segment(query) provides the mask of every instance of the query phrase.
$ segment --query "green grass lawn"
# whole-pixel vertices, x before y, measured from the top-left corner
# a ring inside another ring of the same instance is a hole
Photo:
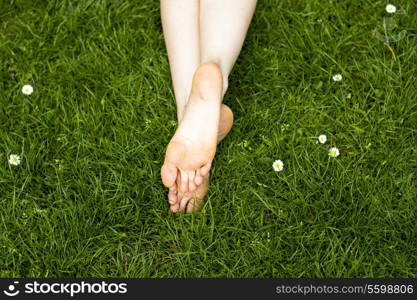
[[[405,11],[391,16],[385,10],[386,1],[260,0],[244,46],[230,79],[229,89],[224,101],[235,112],[235,123],[231,133],[219,146],[212,173],[212,180],[204,211],[194,215],[174,215],[169,212],[164,188],[159,177],[166,145],[177,127],[174,100],[159,14],[159,1],[88,0],[84,1],[20,0],[0,0],[0,277],[373,277],[415,277],[415,220],[416,144],[415,7],[413,1],[393,0],[392,4]],[[384,32],[383,17],[392,17],[398,25],[386,35],[393,36],[405,31],[401,40],[387,43],[377,37]],[[19,154],[23,160],[19,166],[8,165],[9,154]],[[274,172],[271,162],[279,158],[286,164],[282,172]],[[29,96],[21,94],[23,84],[31,84],[35,91]],[[333,146],[339,148],[340,156],[332,159],[327,152]],[[327,144],[316,143],[319,134],[327,134]],[[335,83],[331,76],[341,73],[344,80]]]

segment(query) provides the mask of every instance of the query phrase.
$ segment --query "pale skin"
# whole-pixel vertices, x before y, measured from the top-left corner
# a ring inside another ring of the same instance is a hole
[[[233,114],[229,107],[221,103],[228,86],[228,78],[241,49],[256,6],[256,0],[161,0],[161,17],[170,66],[177,108],[177,114],[179,125],[167,147],[164,163],[161,169],[161,176],[163,184],[169,189],[168,200],[172,212],[195,212],[201,209],[204,197],[207,193],[209,181],[209,174],[216,151],[217,144],[229,133],[233,124]]]

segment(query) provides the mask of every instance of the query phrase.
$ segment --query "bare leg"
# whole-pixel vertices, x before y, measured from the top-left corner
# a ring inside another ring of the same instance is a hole
[[[201,201],[191,193],[198,186],[202,183],[208,174],[214,155],[216,147],[213,133],[217,130],[220,106],[223,95],[228,85],[228,77],[240,51],[256,5],[256,0],[200,0],[200,28],[201,64],[194,77],[192,91],[184,115],[184,120],[168,146],[165,163],[166,167],[179,169],[179,174],[177,178],[178,194],[178,200],[174,202],[171,208],[175,211],[185,211],[189,212],[196,211],[193,207]]]
[[[201,63],[214,62],[220,66],[222,73],[224,90],[226,90],[228,85],[228,77],[233,67],[240,52],[250,23],[256,6],[256,0],[200,0],[200,36],[201,58]]]
[[[200,64],[199,11],[199,0],[161,0],[161,15],[164,34],[170,65],[173,84],[177,107],[177,116],[179,121],[181,120],[191,91],[193,75]],[[178,200],[177,193],[177,186],[176,182],[178,172],[177,168],[168,168],[165,163],[160,173],[164,183],[170,190],[168,196],[170,203],[174,203]],[[220,115],[220,121],[218,131],[218,142],[225,137],[230,130],[233,123],[233,112],[226,106],[222,104]],[[204,196],[207,190],[208,180],[208,175],[204,180],[205,185],[199,188],[195,191],[200,197]],[[175,211],[177,207],[173,206],[171,210]]]
[[[177,107],[178,120],[181,120],[183,112],[188,100],[191,89],[193,76],[200,63],[200,50],[199,13],[200,8],[199,0],[161,0],[161,17],[165,41],[168,54]]]

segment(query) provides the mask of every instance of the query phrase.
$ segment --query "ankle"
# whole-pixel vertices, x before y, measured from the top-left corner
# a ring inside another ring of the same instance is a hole
[[[180,105],[182,106],[177,105],[177,117],[178,123],[180,123],[184,115],[186,105]]]
[[[185,93],[183,97],[183,95],[176,95],[175,100],[176,100],[176,104],[177,114],[178,123],[180,122],[183,116],[189,99],[189,95],[187,94],[186,96]]]

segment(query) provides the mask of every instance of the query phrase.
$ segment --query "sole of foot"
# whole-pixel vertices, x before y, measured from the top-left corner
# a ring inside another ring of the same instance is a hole
[[[207,193],[209,185],[209,174],[203,178],[203,183],[197,187],[195,191],[191,192],[182,193],[177,191],[175,187],[170,190],[168,194],[168,199],[170,206],[170,210],[174,213],[180,212],[193,213],[200,211],[203,206],[204,198]],[[226,105],[222,104],[220,118],[218,134],[218,138],[217,142],[220,143],[227,135],[230,131],[233,125],[233,113],[231,109]]]
[[[194,74],[192,87],[189,100],[185,108],[183,117],[177,130],[168,145],[165,158],[164,163],[161,169],[161,177],[164,185],[172,190],[173,186],[179,192],[184,193],[193,192],[203,183],[205,178],[208,174],[216,151],[217,139],[219,127],[221,102],[222,98],[222,76],[221,71],[218,65],[214,63],[207,63],[200,66]]]

